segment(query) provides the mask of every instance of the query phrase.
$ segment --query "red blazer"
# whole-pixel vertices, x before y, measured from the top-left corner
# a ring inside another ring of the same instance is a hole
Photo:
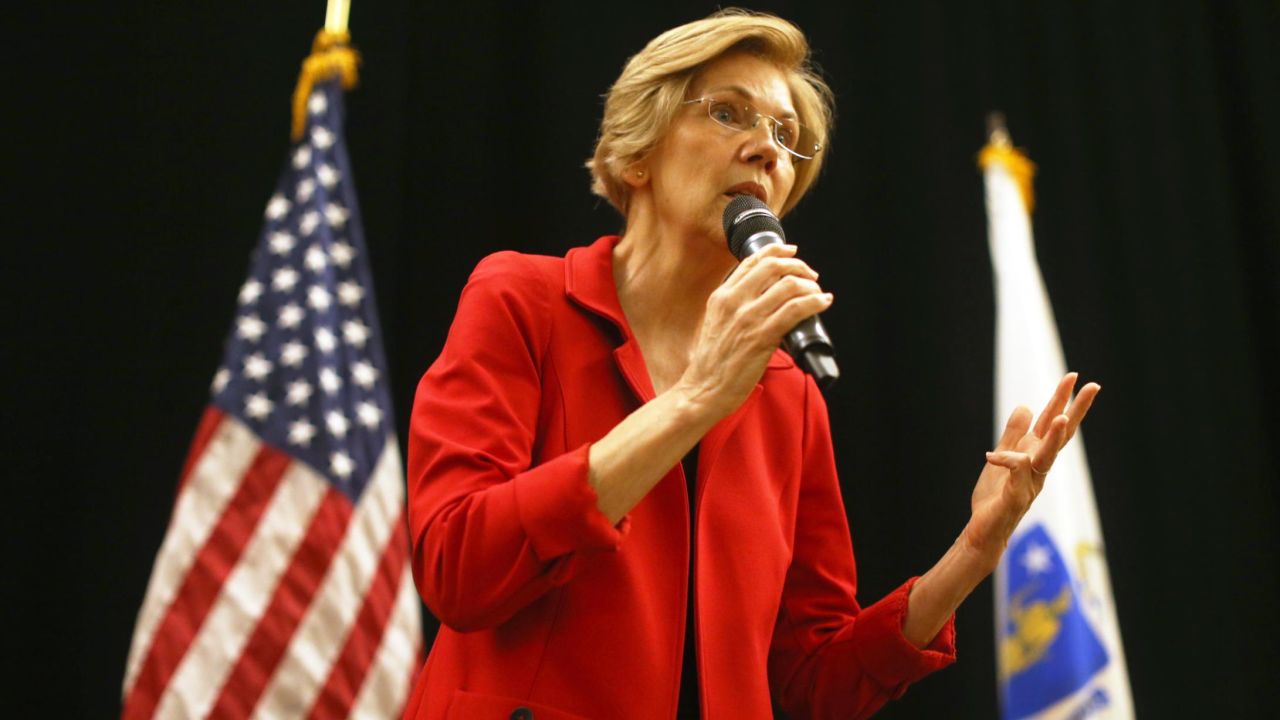
[[[654,395],[644,361],[619,305],[612,273],[612,236],[558,258],[499,253],[481,261],[464,290],[445,348],[419,384],[412,415],[408,453],[408,507],[416,587],[443,625],[406,708],[406,718],[671,718],[675,715],[685,632],[690,537],[686,481],[678,463],[616,528],[599,512],[587,476],[587,447]],[[953,620],[923,652],[901,636],[910,582],[864,610],[855,600],[855,563],[834,465],[826,408],[816,386],[780,351],[745,404],[704,436],[699,456],[695,615],[703,714],[710,719],[772,718],[771,700],[793,717],[864,717],[904,692],[908,684],[954,660]]]

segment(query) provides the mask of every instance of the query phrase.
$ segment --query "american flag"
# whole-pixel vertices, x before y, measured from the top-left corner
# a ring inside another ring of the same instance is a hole
[[[385,361],[350,166],[342,138],[342,87],[333,79],[317,84],[308,100],[306,133],[293,147],[265,212],[265,222],[247,280],[240,289],[233,327],[182,476],[172,516],[136,623],[123,686],[123,717],[390,717],[400,714],[422,651],[420,607],[408,564],[402,468],[392,422]]]

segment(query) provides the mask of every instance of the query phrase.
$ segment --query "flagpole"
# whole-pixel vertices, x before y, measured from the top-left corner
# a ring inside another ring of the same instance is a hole
[[[325,24],[325,30],[332,33],[345,33],[348,29],[348,22],[350,6],[350,0],[328,0]]]

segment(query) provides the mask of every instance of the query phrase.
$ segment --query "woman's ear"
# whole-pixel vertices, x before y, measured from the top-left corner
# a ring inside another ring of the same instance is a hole
[[[622,178],[627,184],[633,188],[638,188],[643,186],[649,182],[649,177],[647,167],[641,162],[637,162],[628,167],[623,173]]]

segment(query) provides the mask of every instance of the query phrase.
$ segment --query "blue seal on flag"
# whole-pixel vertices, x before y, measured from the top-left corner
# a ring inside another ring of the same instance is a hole
[[[1001,687],[1005,718],[1020,718],[1039,712],[1078,691],[1108,662],[1108,654],[1081,610],[1080,599],[1062,555],[1042,524],[1034,524],[1008,549],[1005,563],[1006,589],[1000,621],[1000,651]]]

